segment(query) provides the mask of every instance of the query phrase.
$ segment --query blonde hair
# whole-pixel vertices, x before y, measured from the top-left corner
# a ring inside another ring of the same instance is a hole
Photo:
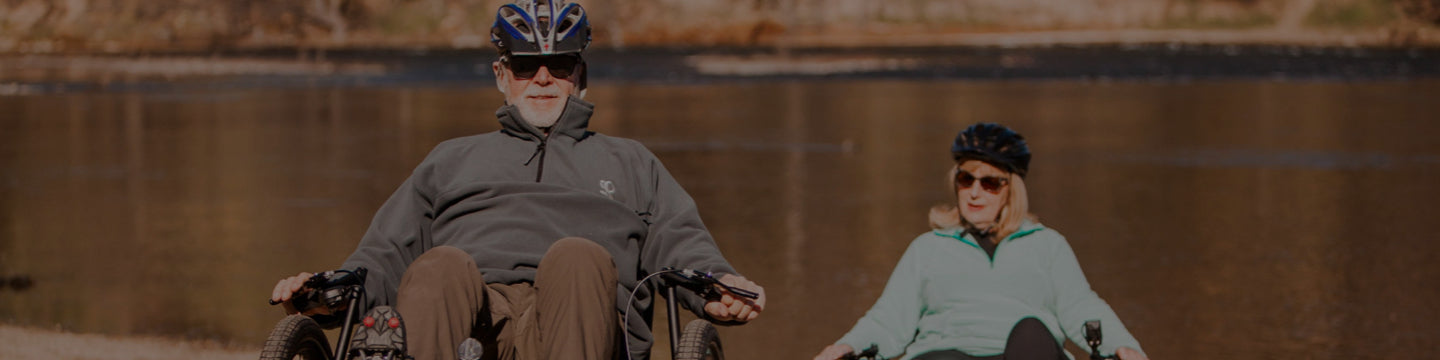
[[[995,227],[995,241],[1000,241],[1017,231],[1026,220],[1037,221],[1037,217],[1029,212],[1028,205],[1028,193],[1022,176],[1010,172],[1006,172],[1008,179],[1006,205],[1001,209],[1000,218]],[[955,180],[959,170],[959,163],[949,169],[946,183],[952,196],[950,203],[936,205],[931,208],[929,214],[930,226],[935,230],[953,228],[965,224],[958,207],[958,198],[959,194]]]

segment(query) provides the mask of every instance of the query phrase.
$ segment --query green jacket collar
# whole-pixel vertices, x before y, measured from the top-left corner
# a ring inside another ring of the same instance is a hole
[[[933,231],[934,235],[955,239],[972,246],[980,248],[973,236],[964,233],[964,228],[958,226]],[[1037,223],[1027,220],[1022,223],[1020,227],[1016,232],[1001,240],[1002,243],[1023,237],[1044,229],[1042,224]]]

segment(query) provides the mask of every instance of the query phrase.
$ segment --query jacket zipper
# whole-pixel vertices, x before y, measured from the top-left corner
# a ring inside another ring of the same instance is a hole
[[[539,161],[537,165],[537,172],[535,180],[537,183],[541,182],[543,174],[546,146],[550,133],[546,133],[540,140],[535,151],[530,158],[523,165],[527,166],[539,156]]]

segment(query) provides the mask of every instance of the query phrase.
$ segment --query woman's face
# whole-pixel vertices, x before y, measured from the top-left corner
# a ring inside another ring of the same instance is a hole
[[[981,229],[987,229],[994,225],[1003,208],[1007,205],[1010,177],[1009,173],[985,162],[974,160],[967,160],[959,165],[955,183],[958,199],[960,214],[968,222]]]

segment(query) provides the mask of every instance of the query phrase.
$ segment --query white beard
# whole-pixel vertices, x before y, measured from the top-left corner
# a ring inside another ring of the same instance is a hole
[[[531,106],[526,105],[522,103],[517,105],[518,110],[522,118],[528,123],[538,128],[548,128],[557,123],[560,116],[563,112],[565,107],[561,106],[550,110],[543,110],[535,109]]]

